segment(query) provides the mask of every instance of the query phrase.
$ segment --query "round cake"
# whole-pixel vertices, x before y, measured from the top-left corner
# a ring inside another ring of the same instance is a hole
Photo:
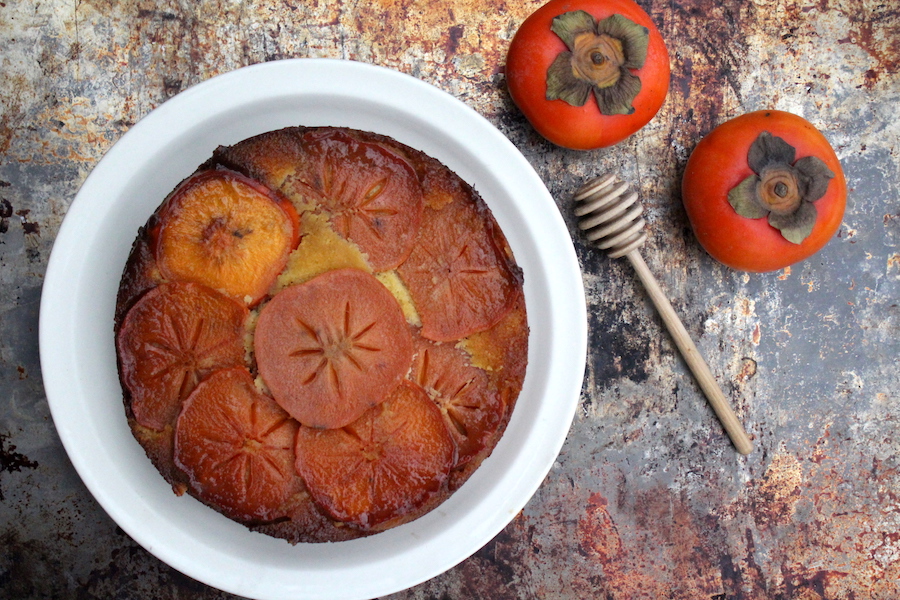
[[[457,491],[499,442],[521,389],[527,362],[528,330],[521,271],[492,213],[474,189],[436,159],[385,136],[350,129],[294,127],[265,133],[218,150],[172,191],[137,234],[120,283],[114,320],[118,366],[129,427],[151,461],[178,496],[187,493],[229,518],[254,530],[295,543],[340,541],[377,533],[422,516]]]

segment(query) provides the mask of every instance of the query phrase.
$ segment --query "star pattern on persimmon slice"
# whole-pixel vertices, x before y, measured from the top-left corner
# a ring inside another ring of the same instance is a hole
[[[125,315],[117,336],[117,343],[122,379],[131,396],[131,409],[138,423],[156,431],[174,423],[183,401],[204,377],[216,370],[243,364],[245,352],[244,343],[244,323],[248,313],[246,308],[224,295],[202,285],[190,283],[166,283],[152,289],[142,296]]]
[[[439,411],[420,386],[405,379],[385,402],[368,410],[356,421],[340,429],[321,430],[301,426],[297,433],[296,468],[314,499],[335,519],[367,529],[416,509],[441,489],[455,460],[455,447]]]
[[[305,425],[327,428],[341,427],[353,421],[367,409],[381,402],[403,378],[412,361],[412,338],[403,313],[393,296],[374,276],[355,269],[341,269],[328,272],[278,293],[261,311],[254,338],[255,351],[260,373],[274,397],[289,413]]]
[[[414,380],[425,390],[440,409],[446,425],[456,443],[458,451],[457,464],[465,464],[481,451],[500,425],[505,408],[504,400],[495,389],[491,389],[489,379],[485,372],[469,365],[467,354],[453,345],[435,343],[419,337],[416,344],[417,352],[412,371]]]
[[[326,378],[335,394],[339,397],[344,398],[344,392],[341,387],[342,373],[346,370],[354,369],[359,372],[364,372],[366,359],[362,354],[382,352],[382,349],[376,340],[366,343],[377,323],[373,320],[363,321],[358,325],[354,325],[352,304],[348,301],[344,305],[344,318],[337,330],[326,326],[318,329],[298,318],[296,322],[300,331],[304,331],[308,337],[304,339],[299,347],[287,355],[291,358],[313,359],[309,363],[308,375],[301,378],[304,385],[308,385],[321,376]]]
[[[397,269],[408,288],[422,320],[422,336],[437,341],[454,341],[493,326],[510,310],[517,281],[508,261],[499,248],[492,227],[481,210],[473,204],[458,200],[448,204],[439,210],[425,208],[418,240],[407,261]]]
[[[244,522],[266,522],[282,516],[284,505],[291,493],[298,489],[294,471],[294,439],[299,425],[270,398],[259,393],[246,367],[218,371],[202,382],[188,398],[178,419],[175,435],[175,464],[188,475],[192,489],[200,499],[220,506],[229,516]]]
[[[325,210],[329,212],[334,229],[343,237],[352,241],[367,255],[374,271],[385,271],[395,268],[406,259],[413,245],[421,217],[423,192],[415,171],[405,159],[385,147],[359,140],[341,131],[331,131],[326,133],[317,132],[304,135],[303,143],[309,158],[298,172],[295,184],[311,192]]]

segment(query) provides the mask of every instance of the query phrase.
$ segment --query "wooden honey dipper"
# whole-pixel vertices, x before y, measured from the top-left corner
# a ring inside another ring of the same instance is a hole
[[[639,248],[647,238],[644,220],[641,216],[643,209],[636,192],[627,193],[629,186],[626,182],[617,183],[614,175],[608,174],[590,180],[575,193],[576,206],[574,212],[579,219],[579,226],[588,240],[607,252],[612,259],[624,256],[629,259],[657,309],[673,339],[735,447],[742,454],[748,454],[754,449],[751,441],[682,323],[640,254]]]

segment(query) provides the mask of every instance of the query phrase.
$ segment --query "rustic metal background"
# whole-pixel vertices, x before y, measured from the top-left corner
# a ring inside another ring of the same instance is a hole
[[[562,452],[539,492],[504,532],[468,560],[436,579],[391,597],[395,600],[499,599],[895,599],[900,597],[900,307],[900,4],[895,0],[639,0],[668,40],[673,78],[667,102],[652,124],[616,148],[586,153],[561,150],[539,139],[510,102],[504,83],[504,54],[519,23],[541,4],[534,0],[180,0],[6,0],[0,3],[0,597],[12,599],[64,598],[217,599],[233,597],[195,582],[161,563],[123,534],[91,498],[68,461],[49,416],[38,359],[37,328],[42,279],[55,235],[79,186],[106,150],[132,125],[169,97],[211,76],[253,63],[291,57],[340,57],[391,67],[443,88],[484,115],[517,145],[545,181],[574,233],[570,195],[586,176],[614,168],[637,185],[647,208],[651,238],[644,253],[757,443],[756,452],[743,458],[733,452],[627,264],[611,261],[575,238],[589,300],[590,350],[580,409]],[[842,229],[823,251],[808,261],[776,273],[748,276],[711,261],[692,237],[679,197],[679,182],[687,157],[700,137],[726,118],[763,107],[801,114],[824,132],[842,160],[851,192]]]

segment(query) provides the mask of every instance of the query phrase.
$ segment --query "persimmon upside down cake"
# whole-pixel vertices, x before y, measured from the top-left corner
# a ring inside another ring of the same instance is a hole
[[[527,359],[528,330],[521,274],[504,235],[477,192],[437,160],[385,136],[348,129],[295,127],[270,132],[216,150],[211,158],[174,189],[138,233],[120,283],[115,318],[117,359],[128,424],[151,461],[179,496],[186,492],[220,513],[255,530],[293,543],[339,541],[373,534],[420,517],[455,492],[493,450],[505,428],[523,383]]]

